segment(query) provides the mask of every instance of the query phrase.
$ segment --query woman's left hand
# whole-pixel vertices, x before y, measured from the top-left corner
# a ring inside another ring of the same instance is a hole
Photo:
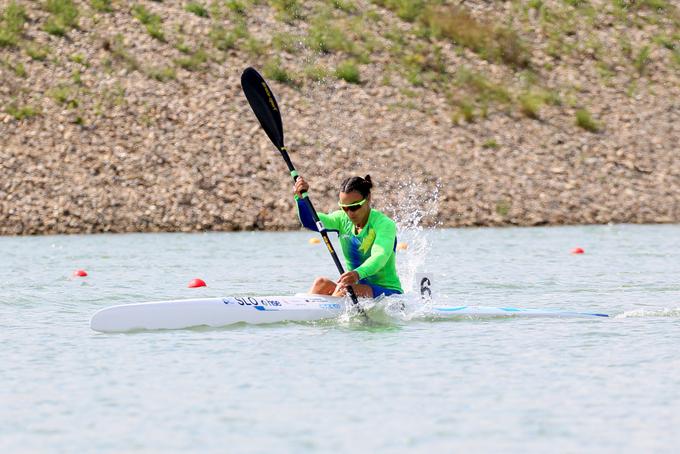
[[[356,284],[360,279],[358,272],[354,271],[349,271],[342,274],[338,280],[338,284],[342,287],[346,287],[350,285]]]

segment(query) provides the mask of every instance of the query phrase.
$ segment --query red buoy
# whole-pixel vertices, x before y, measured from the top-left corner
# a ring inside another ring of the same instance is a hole
[[[585,250],[579,247],[575,247],[577,248],[573,248],[571,251],[572,254],[584,254]]]
[[[85,270],[81,269],[80,269],[73,271],[73,275],[77,277],[84,277],[88,276],[88,274]]]
[[[191,280],[188,285],[188,288],[194,288],[203,287],[207,286],[205,282],[201,279],[200,278],[196,278],[196,279]]]

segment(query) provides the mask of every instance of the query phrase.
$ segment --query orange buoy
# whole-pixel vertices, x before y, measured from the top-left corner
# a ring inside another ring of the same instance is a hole
[[[88,276],[88,274],[85,270],[81,269],[80,269],[73,271],[73,275],[76,277],[84,277]]]
[[[192,288],[205,287],[207,286],[205,282],[201,279],[197,278],[192,280],[191,280],[188,285],[188,288]]]
[[[309,244],[318,244],[322,241],[319,238],[315,237],[311,238],[308,240]]]
[[[584,249],[583,249],[579,247],[575,247],[577,248],[573,248],[571,251],[572,254],[583,254],[585,253]]]
[[[397,251],[402,250],[407,250],[408,248],[408,244],[403,242],[397,244],[396,249]]]

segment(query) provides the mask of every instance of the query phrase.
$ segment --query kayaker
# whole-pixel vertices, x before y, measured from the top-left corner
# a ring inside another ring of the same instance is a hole
[[[373,297],[403,293],[396,269],[396,223],[382,212],[371,208],[371,190],[373,186],[370,175],[363,178],[356,176],[345,179],[341,184],[338,204],[341,209],[328,214],[318,213],[319,218],[327,230],[338,232],[348,271],[341,275],[337,282],[324,277],[317,277],[309,292],[315,294],[345,296],[347,286],[351,285],[358,297]],[[309,185],[301,176],[295,183],[294,192],[300,220],[305,228],[318,231],[310,211],[302,198],[302,193],[309,191]]]

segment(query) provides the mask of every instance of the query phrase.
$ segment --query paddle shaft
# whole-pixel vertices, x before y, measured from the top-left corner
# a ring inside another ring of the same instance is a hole
[[[252,109],[265,132],[280,152],[288,167],[291,176],[295,182],[299,177],[285,147],[282,121],[280,111],[274,95],[264,79],[254,68],[246,68],[241,77],[241,82],[244,93]],[[327,247],[340,274],[344,274],[344,269],[333,247],[326,230],[311,202],[306,192],[301,195],[311,212],[318,231],[322,236]],[[359,309],[363,313],[353,288],[348,285],[347,290],[353,302]]]
[[[306,192],[302,193],[302,197],[312,214],[313,219],[336,266],[340,274],[344,274],[344,269],[330,240],[327,231],[320,220],[314,207]],[[294,182],[300,177],[291,160],[288,154],[286,146],[278,148],[283,158],[287,165]],[[358,306],[358,300],[353,288],[348,285],[347,290],[354,304]]]

